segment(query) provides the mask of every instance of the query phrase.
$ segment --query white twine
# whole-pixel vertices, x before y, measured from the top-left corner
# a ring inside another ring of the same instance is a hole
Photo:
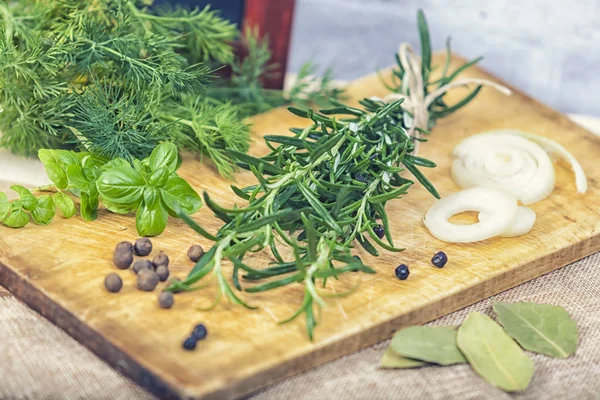
[[[401,93],[393,93],[385,97],[384,101],[388,102],[403,99],[402,108],[412,114],[412,121],[409,128],[408,134],[415,139],[415,149],[413,155],[418,153],[420,133],[417,128],[428,130],[429,114],[428,107],[439,97],[448,91],[457,87],[473,85],[489,86],[506,95],[511,95],[511,90],[506,87],[491,81],[483,79],[465,78],[444,85],[429,94],[425,95],[425,88],[421,71],[421,65],[419,59],[411,47],[407,42],[400,45],[398,56],[405,72],[403,76]]]

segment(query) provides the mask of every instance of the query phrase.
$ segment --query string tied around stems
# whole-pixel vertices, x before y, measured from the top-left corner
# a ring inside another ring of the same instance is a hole
[[[429,107],[435,100],[450,90],[459,87],[473,85],[488,86],[506,95],[511,95],[512,91],[508,88],[492,81],[484,79],[470,78],[465,78],[445,84],[436,89],[430,93],[426,94],[426,86],[423,78],[421,64],[419,58],[408,43],[401,43],[398,54],[400,63],[404,70],[402,82],[401,93],[393,93],[386,96],[383,100],[389,102],[404,98],[402,105],[403,109],[412,115],[412,119],[407,133],[415,140],[415,149],[413,154],[418,154],[419,147],[420,129],[427,130],[429,121]]]

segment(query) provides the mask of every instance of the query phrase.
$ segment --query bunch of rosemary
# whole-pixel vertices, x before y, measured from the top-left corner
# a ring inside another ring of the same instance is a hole
[[[376,272],[350,253],[356,242],[375,257],[379,254],[376,245],[388,251],[403,251],[395,247],[389,228],[386,203],[405,195],[416,179],[437,199],[440,195],[419,168],[434,168],[436,163],[413,154],[417,142],[426,140],[408,135],[411,124],[410,111],[403,107],[403,99],[389,102],[373,98],[360,101],[362,108],[354,108],[332,100],[334,107],[317,111],[288,108],[292,113],[310,120],[312,125],[305,129],[291,129],[295,136],[265,136],[271,153],[259,159],[231,149],[231,154],[242,168],[252,171],[259,183],[245,188],[231,187],[237,196],[249,203],[245,206],[226,209],[217,204],[205,193],[205,203],[224,224],[215,234],[209,233],[187,216],[181,215],[193,229],[215,243],[182,282],[173,282],[169,289],[174,292],[193,290],[196,283],[210,274],[216,276],[220,295],[224,295],[233,302],[251,308],[233,289],[243,290],[240,276],[251,285],[244,289],[248,293],[262,292],[297,283],[304,284],[304,299],[296,312],[283,322],[290,321],[305,314],[308,336],[312,339],[316,324],[315,309],[325,304],[317,288],[331,277],[336,278],[349,271]],[[419,26],[423,52],[422,91],[441,82],[430,80],[431,56],[428,30],[424,17],[419,13]],[[256,269],[247,264],[247,254],[269,249],[275,260],[268,268]],[[441,93],[431,110],[435,115],[434,121],[455,111],[461,106],[446,106]],[[225,264],[232,264],[232,287],[225,275]],[[397,57],[399,66],[395,73],[396,77],[404,76],[403,67]],[[280,249],[291,250],[291,257],[284,258]],[[429,134],[428,127],[416,126],[420,132]],[[452,79],[453,75],[444,75],[443,80]],[[410,178],[402,174],[408,170]]]
[[[223,175],[230,177],[236,167],[225,148],[246,152],[249,144],[249,128],[243,117],[291,101],[280,91],[268,91],[262,87],[262,77],[271,71],[268,39],[250,33],[246,38],[249,56],[243,60],[234,56],[233,41],[240,35],[235,26],[208,7],[202,10],[151,8],[149,0],[8,0],[0,4],[0,104],[4,111],[0,115],[0,145],[18,154],[33,155],[41,148],[82,150],[110,159],[121,158],[131,161],[147,157],[158,142],[174,142],[180,148],[208,155]],[[232,65],[232,78],[219,78],[213,72],[224,65]]]

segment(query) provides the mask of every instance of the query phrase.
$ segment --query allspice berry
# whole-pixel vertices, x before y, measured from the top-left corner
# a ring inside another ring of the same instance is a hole
[[[152,262],[148,260],[144,259],[141,259],[136,261],[133,265],[133,272],[137,274],[143,270],[148,269],[154,271],[154,266]]]
[[[157,255],[155,256],[152,262],[153,263],[155,268],[158,268],[159,266],[163,266],[167,267],[169,264],[169,257],[162,251]]]
[[[133,251],[133,244],[129,242],[125,241],[118,243],[116,247],[115,248],[115,252],[122,251],[134,252]]]
[[[169,309],[173,306],[174,302],[174,297],[172,293],[170,292],[165,291],[161,292],[158,298],[158,300],[160,307],[165,309]]]
[[[156,270],[156,274],[158,275],[160,281],[162,282],[166,281],[169,276],[169,271],[168,267],[164,265],[159,265]]]
[[[204,254],[204,249],[199,245],[194,245],[189,248],[189,249],[187,254],[190,260],[197,263]]]
[[[120,277],[116,273],[112,273],[108,275],[107,275],[104,281],[104,284],[107,290],[112,293],[116,293],[120,291],[122,287],[122,281]]]
[[[139,256],[145,256],[149,255],[152,251],[152,243],[150,239],[143,237],[145,238],[141,238],[137,239],[133,247],[135,254]]]
[[[159,278],[155,271],[151,269],[143,269],[138,273],[137,278],[137,288],[140,290],[149,292],[154,290],[158,284]]]
[[[126,269],[130,267],[133,261],[133,254],[132,252],[122,248],[116,250],[113,256],[113,262],[117,268],[122,269]]]

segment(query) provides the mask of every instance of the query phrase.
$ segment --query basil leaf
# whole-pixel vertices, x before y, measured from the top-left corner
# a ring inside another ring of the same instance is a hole
[[[155,186],[160,187],[164,186],[169,178],[170,172],[166,167],[162,167],[155,170],[149,175],[148,180],[149,184]]]
[[[120,167],[131,167],[130,163],[124,159],[120,158],[116,158],[111,160],[105,164],[101,167],[101,170],[104,171]],[[134,160],[134,164],[136,160]]]
[[[512,337],[525,349],[555,357],[566,358],[575,352],[579,337],[577,325],[564,308],[545,304],[537,304],[528,302],[510,303],[497,302],[493,306],[500,322],[508,334]]]
[[[9,227],[14,228],[20,228],[26,225],[30,220],[30,216],[26,212],[21,209],[13,211],[9,216],[4,219],[4,224]]]
[[[162,233],[166,228],[168,217],[168,212],[156,190],[150,190],[144,192],[144,199],[136,213],[136,227],[140,236],[156,236]]]
[[[161,168],[165,168],[171,173],[175,172],[177,168],[178,162],[178,154],[177,147],[172,143],[161,143],[154,149],[148,159],[148,164],[151,170],[155,171]]]
[[[67,169],[67,174],[70,186],[79,190],[84,191],[89,191],[91,182],[84,174],[83,169],[80,165],[70,165]]]
[[[0,222],[1,222],[10,214],[12,207],[11,203],[9,202],[6,194],[2,192],[0,192]]]
[[[36,208],[32,210],[31,214],[33,219],[36,224],[41,225],[47,225],[51,222],[55,215],[55,210],[53,198],[48,195],[42,195],[37,200],[37,204]]]
[[[142,195],[145,184],[144,178],[134,169],[130,167],[119,167],[103,172],[97,182],[97,188],[103,198],[113,203],[124,204],[129,204],[134,203],[139,200]]]
[[[74,201],[66,194],[62,192],[58,192],[53,195],[54,202],[61,212],[66,219],[70,218],[75,215],[76,209]]]
[[[134,169],[144,177],[146,177],[150,171],[149,170],[149,166],[148,168],[147,163],[143,163],[143,162],[137,159],[133,159],[133,165]],[[127,162],[126,166],[130,166]]]
[[[472,368],[483,378],[491,384],[509,392],[521,391],[527,388],[532,378],[534,371],[533,361],[528,357],[514,340],[494,321],[490,317],[476,312],[472,312],[458,330],[457,339],[458,347],[467,359]]]
[[[58,189],[65,190],[68,186],[68,180],[66,172],[55,162],[49,162],[44,164],[45,169],[47,174],[49,178],[55,185]]]
[[[161,196],[166,206],[176,215],[180,209],[187,214],[192,214],[198,211],[202,205],[202,200],[196,191],[191,187],[187,181],[179,177],[171,177],[161,190]]]
[[[453,328],[445,327],[413,326],[401,330],[395,333],[390,346],[396,353],[402,356],[427,362],[442,365],[448,365],[466,363],[466,359],[458,348],[456,341],[457,332]]]
[[[98,191],[94,189],[89,192],[81,192],[80,203],[80,213],[83,218],[87,221],[94,221],[97,217],[97,211],[99,203],[98,196]]]
[[[119,204],[111,202],[103,198],[102,201],[103,204],[106,209],[114,213],[121,214],[128,214],[138,209],[140,203],[141,203],[142,199],[135,203],[129,204]]]
[[[65,150],[40,149],[38,152],[38,157],[43,164],[45,164],[53,162],[57,164],[62,168],[66,170],[69,165],[78,164],[80,163],[80,161],[74,152]]]
[[[380,368],[385,369],[401,369],[421,367],[422,366],[427,365],[427,363],[422,361],[411,359],[400,355],[395,352],[390,345],[386,350],[381,359],[380,364]]]
[[[20,185],[13,185],[9,187],[14,191],[19,194],[21,203],[23,208],[29,211],[34,210],[37,205],[38,201],[34,195],[32,194],[30,190]]]

